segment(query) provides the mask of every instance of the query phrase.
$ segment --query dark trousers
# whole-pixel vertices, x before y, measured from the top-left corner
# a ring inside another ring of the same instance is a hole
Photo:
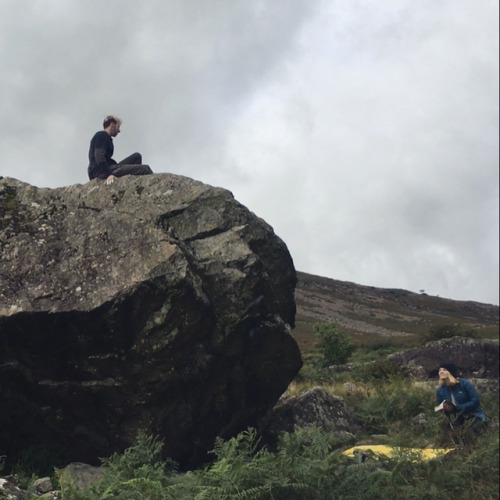
[[[115,177],[119,177],[127,175],[148,175],[153,173],[150,167],[147,165],[142,164],[142,157],[140,153],[134,153],[121,161],[117,164],[108,167],[112,173]]]

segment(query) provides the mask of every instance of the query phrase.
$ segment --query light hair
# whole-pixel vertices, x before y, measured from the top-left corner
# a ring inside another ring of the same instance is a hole
[[[118,117],[115,115],[106,115],[103,121],[103,128],[106,129],[109,125],[113,123],[118,123],[116,124],[120,125],[122,124],[122,120]]]
[[[450,374],[448,378],[444,379],[439,378],[439,386],[455,386],[459,384],[459,380],[452,375]]]

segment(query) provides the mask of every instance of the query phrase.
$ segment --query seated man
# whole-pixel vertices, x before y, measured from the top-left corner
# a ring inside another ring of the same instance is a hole
[[[90,143],[88,173],[90,181],[95,178],[106,179],[106,185],[114,182],[115,177],[119,177],[127,175],[147,175],[153,173],[150,167],[142,164],[142,156],[138,153],[134,153],[118,163],[112,157],[114,151],[113,138],[117,136],[120,132],[121,120],[115,116],[109,115],[104,119],[103,126],[104,130],[97,132],[93,137]]]

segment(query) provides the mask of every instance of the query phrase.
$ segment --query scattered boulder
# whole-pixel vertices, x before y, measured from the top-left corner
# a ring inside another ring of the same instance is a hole
[[[20,483],[18,477],[14,475],[8,475],[10,476],[0,477],[0,499],[11,500],[23,500],[27,498],[32,499],[59,500],[62,498],[61,491],[54,489],[51,479],[48,477],[39,478],[34,480],[33,484],[29,487],[29,491],[20,487]]]
[[[11,178],[0,179],[0,388],[3,400],[0,415],[0,453],[12,463],[26,446],[53,454],[60,466],[76,460],[96,465],[98,459],[132,446],[139,430],[162,437],[165,454],[188,468],[202,463],[216,436],[229,437],[250,426],[258,427],[302,365],[299,349],[290,332],[294,325],[296,273],[288,250],[269,225],[238,203],[229,191],[176,175],[157,174],[149,176],[125,176],[109,186],[98,180],[57,189],[38,188]]]
[[[499,340],[469,338],[465,337],[454,337],[449,339],[443,339],[428,343],[424,346],[389,355],[387,359],[396,364],[408,368],[413,376],[423,378],[436,378],[441,362],[451,362],[456,365],[461,376],[469,378],[484,378],[499,379]]]
[[[421,379],[436,378],[438,373],[439,365],[444,362],[453,362],[459,370],[461,376],[469,378],[482,379],[499,379],[499,341],[492,339],[481,339],[466,337],[454,337],[452,338],[429,342],[423,346],[395,353],[387,356],[387,361],[405,369],[408,374],[414,378]],[[364,363],[347,363],[340,365],[332,365],[326,368],[333,373],[339,373],[350,372],[362,366],[376,365],[379,361],[371,361]]]
[[[277,434],[283,432],[292,432],[311,425],[316,425],[325,431],[333,433],[335,437],[342,440],[349,439],[361,430],[352,411],[347,407],[342,399],[327,392],[318,385],[297,396],[282,398],[272,411],[266,430],[266,434]]]
[[[51,481],[50,477],[42,477],[44,478],[39,478],[34,481],[33,488],[34,493],[39,496],[49,492],[53,491],[52,481]]]
[[[5,477],[0,477],[0,498],[8,500],[24,500],[26,496],[26,492],[20,488],[16,476],[7,476]]]
[[[58,478],[62,489],[76,491],[85,490],[102,479],[104,475],[103,467],[98,467],[83,463],[77,462],[75,463],[71,463],[62,469],[58,470]]]

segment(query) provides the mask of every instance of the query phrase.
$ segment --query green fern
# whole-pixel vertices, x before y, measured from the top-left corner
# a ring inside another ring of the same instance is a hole
[[[437,500],[486,499],[495,497],[498,487],[498,417],[494,418],[486,434],[444,458],[427,462],[420,462],[410,455],[402,453],[394,458],[370,460],[363,464],[343,456],[342,451],[345,444],[316,426],[309,427],[281,435],[273,452],[263,446],[255,429],[249,429],[229,440],[216,439],[213,449],[213,462],[200,469],[180,474],[175,463],[161,458],[162,443],[157,439],[140,433],[136,444],[121,454],[116,454],[103,461],[104,476],[101,482],[84,491],[70,491],[69,486],[63,493],[64,500],[302,500],[352,500],[395,500],[402,499]],[[380,385],[359,405],[368,414],[372,411],[379,419],[386,418],[387,425],[392,425],[395,418],[408,419],[424,405],[432,406],[432,398],[422,389],[414,389],[400,382],[390,381]],[[403,398],[405,403],[396,405]]]

